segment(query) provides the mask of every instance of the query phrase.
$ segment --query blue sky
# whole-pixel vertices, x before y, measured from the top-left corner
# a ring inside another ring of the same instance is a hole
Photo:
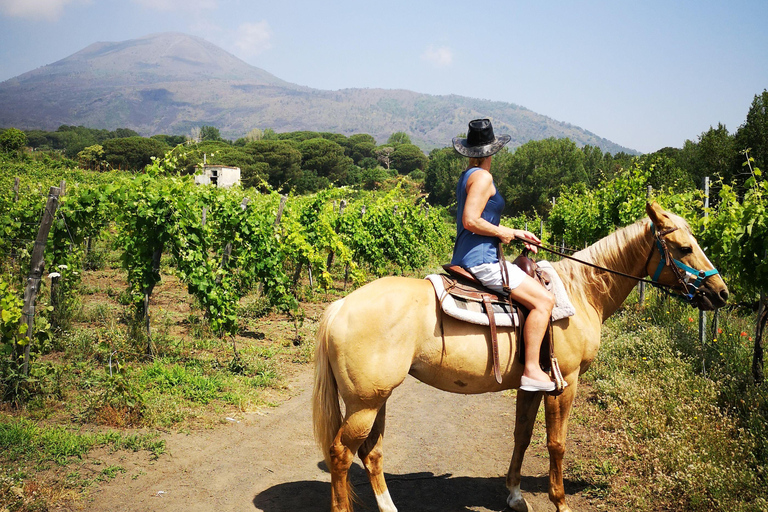
[[[768,87],[768,0],[690,1],[574,1],[489,1],[481,2],[390,0],[386,2],[275,0],[0,0],[0,81],[69,56],[96,41],[122,41],[169,30],[201,36],[250,63],[288,81],[320,89],[339,89],[356,87],[406,89],[429,94],[452,94],[515,103],[552,118],[576,125],[630,148],[648,153],[667,146],[681,147],[686,139],[694,140],[711,126],[723,122],[732,134],[744,121],[753,97]]]

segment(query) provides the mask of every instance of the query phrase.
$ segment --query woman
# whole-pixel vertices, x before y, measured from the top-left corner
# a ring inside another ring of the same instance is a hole
[[[466,139],[457,137],[452,140],[456,151],[469,159],[468,167],[460,176],[457,188],[457,235],[452,262],[465,268],[487,287],[502,292],[502,277],[498,254],[498,242],[508,244],[517,237],[540,244],[540,239],[528,231],[512,229],[500,225],[500,217],[505,205],[504,199],[495,187],[490,171],[492,156],[510,141],[510,135],[494,136],[492,125],[488,118],[469,121],[469,129]],[[552,391],[556,386],[538,364],[541,344],[549,323],[554,303],[553,295],[514,264],[506,262],[512,299],[526,307],[530,312],[524,324],[525,348],[525,366],[519,389],[527,391]],[[536,246],[525,244],[530,249],[536,253]]]

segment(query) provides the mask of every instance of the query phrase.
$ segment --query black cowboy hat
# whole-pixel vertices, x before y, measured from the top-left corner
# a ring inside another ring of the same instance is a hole
[[[466,139],[458,137],[453,138],[453,145],[456,151],[462,155],[473,158],[482,158],[493,155],[511,140],[511,135],[506,135],[494,136],[492,125],[490,119],[477,119],[469,122],[469,129]]]

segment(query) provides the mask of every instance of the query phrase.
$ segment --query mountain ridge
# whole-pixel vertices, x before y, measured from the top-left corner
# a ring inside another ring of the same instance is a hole
[[[204,39],[172,31],[120,42],[96,42],[65,58],[0,83],[0,127],[53,130],[62,125],[80,125],[105,129],[130,128],[146,136],[159,133],[185,134],[202,125],[215,125],[226,138],[239,138],[254,128],[271,128],[278,132],[304,130],[334,132],[343,134],[370,133],[381,144],[395,131],[404,131],[424,150],[448,146],[453,136],[465,132],[467,120],[478,117],[491,117],[497,132],[512,135],[511,148],[531,140],[568,137],[580,146],[588,144],[609,152],[636,152],[574,125],[557,121],[512,103],[471,98],[457,95],[430,95],[402,89],[356,88],[333,90],[316,89],[287,82],[258,67],[252,66]]]

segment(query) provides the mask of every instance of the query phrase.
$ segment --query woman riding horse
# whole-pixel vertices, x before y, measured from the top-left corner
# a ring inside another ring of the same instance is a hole
[[[457,235],[451,264],[463,267],[487,287],[499,292],[503,292],[502,270],[498,253],[499,242],[507,244],[518,237],[539,244],[540,240],[529,231],[513,229],[500,225],[500,218],[505,205],[504,199],[497,189],[490,172],[492,156],[510,141],[510,135],[495,137],[490,119],[470,120],[467,138],[453,138],[453,146],[458,153],[469,158],[468,168],[460,175],[457,187]],[[553,295],[538,282],[512,263],[505,261],[508,292],[513,301],[521,304],[529,310],[524,326],[525,348],[525,365],[520,388],[525,391],[554,391],[555,384],[539,365],[540,348],[550,320],[555,301]],[[538,248],[534,245],[526,244],[534,253]]]
[[[424,279],[386,277],[369,283],[327,307],[317,331],[313,412],[315,433],[331,475],[331,512],[347,512],[352,509],[349,471],[355,456],[359,456],[367,472],[380,512],[397,512],[383,476],[383,446],[387,400],[408,375],[441,390],[465,394],[520,389],[524,370],[516,358],[517,334],[514,328],[497,328],[501,383],[494,379],[494,361],[487,327],[465,323],[442,314],[432,283]],[[569,512],[563,481],[563,461],[569,417],[581,373],[587,370],[598,352],[602,322],[616,311],[635,287],[636,280],[652,274],[654,282],[687,297],[693,305],[705,310],[724,306],[729,294],[726,285],[700,248],[685,221],[654,204],[647,204],[648,217],[616,232],[574,255],[583,263],[567,260],[552,263],[575,307],[575,315],[554,322],[552,342],[567,386],[561,394],[521,390],[517,392],[514,448],[505,483],[510,492],[507,503],[515,512],[530,510],[520,490],[522,461],[530,441],[539,406],[544,399],[548,451],[550,455],[549,496],[558,512]]]

